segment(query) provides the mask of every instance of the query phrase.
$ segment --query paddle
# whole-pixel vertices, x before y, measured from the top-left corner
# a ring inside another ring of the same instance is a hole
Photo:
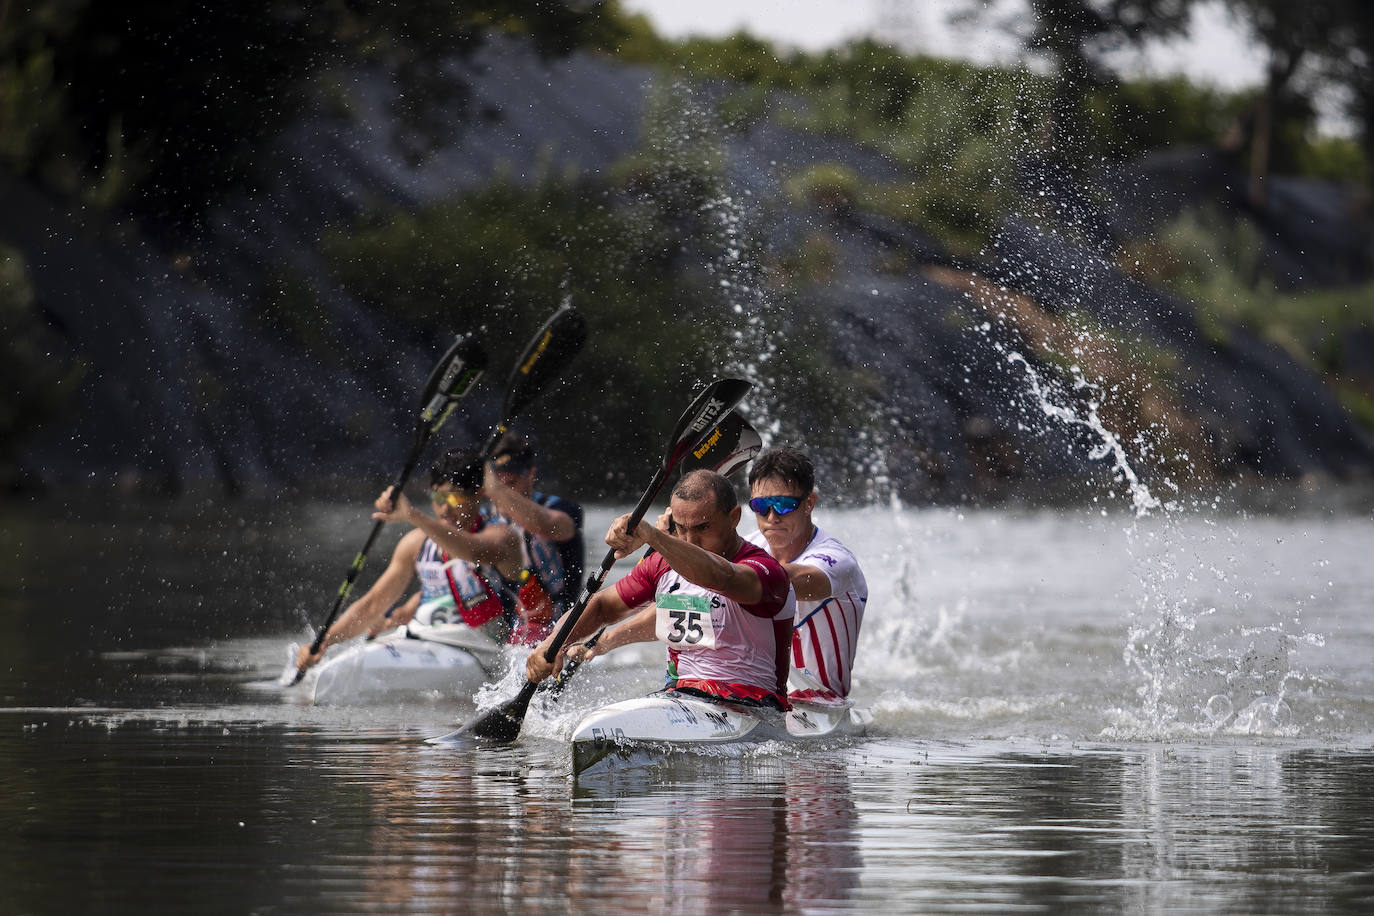
[[[747,464],[761,449],[762,441],[759,435],[742,415],[733,410],[705,440],[682,460],[681,469],[683,474],[702,468],[708,468],[727,477]],[[558,675],[544,686],[550,700],[556,699],[581,665],[581,660],[569,658]],[[582,644],[590,648],[594,647],[608,627],[602,627]],[[652,548],[644,552],[645,558],[652,553]]]
[[[587,326],[580,313],[565,304],[552,315],[530,340],[514,364],[507,382],[500,421],[495,426],[480,454],[483,459],[488,458],[515,419],[539,396],[548,389],[550,383],[580,351],[587,338]],[[383,616],[390,618],[393,608]]]
[[[532,403],[580,350],[587,339],[587,329],[584,319],[572,308],[566,305],[559,308],[532,338],[512,368],[507,384],[501,419],[492,432],[481,453],[484,459],[489,456],[503,435],[508,432],[510,423]]]
[[[726,379],[716,380],[701,392],[679,419],[671,437],[661,465],[630,516],[627,529],[634,530],[675,468],[707,439],[725,414],[733,409],[751,390],[753,384],[743,379]],[[503,743],[514,741],[519,735],[529,703],[538,687],[537,682],[526,681],[517,696],[495,708],[441,740],[460,740],[467,738]],[[601,587],[616,558],[613,548],[606,555],[598,571],[589,577],[579,601],[562,618],[545,653],[546,660],[552,663],[568,638],[591,598]]]
[[[587,327],[581,316],[568,305],[557,310],[533,336],[514,364],[507,383],[501,417],[481,453],[484,457],[490,454],[513,420],[537,398],[580,350],[587,338]],[[413,471],[424,445],[451,412],[461,394],[448,401],[441,414],[436,413],[439,395],[430,396],[431,389],[443,390],[443,380],[453,373],[440,374],[439,369],[448,363],[442,362],[432,375],[421,403],[429,402],[417,431],[416,443],[405,468],[394,485],[393,493],[399,493]],[[375,523],[363,550],[357,557],[326,621],[315,637],[310,654],[317,653],[361,569],[363,561],[384,523],[380,520]],[[280,682],[287,686],[298,683],[305,671],[290,663]],[[472,384],[470,380],[462,393]]]
[[[421,411],[417,422],[411,451],[393,484],[394,492],[400,492],[412,474],[428,441],[450,416],[458,401],[466,395],[485,369],[487,355],[479,343],[466,334],[458,338],[431,372],[420,398]],[[310,655],[316,654],[323,643],[325,636],[349,594],[384,523],[378,519],[374,524],[362,548],[356,555],[336,596],[330,612],[319,629],[311,646]],[[299,682],[306,672],[292,659],[279,679],[280,685],[290,686]]]

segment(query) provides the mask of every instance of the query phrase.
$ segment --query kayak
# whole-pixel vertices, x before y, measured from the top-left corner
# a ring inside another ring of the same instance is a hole
[[[858,708],[850,701],[796,701],[788,713],[773,710],[687,696],[662,693],[624,701],[595,710],[582,719],[572,734],[573,776],[577,776],[594,767],[601,769],[653,760],[673,753],[774,741],[792,741],[863,734],[872,720],[871,712]]]
[[[311,696],[315,704],[342,704],[438,693],[450,696],[470,696],[500,667],[503,647],[484,633],[462,624],[424,624],[413,621],[374,639],[358,643],[317,666]]]

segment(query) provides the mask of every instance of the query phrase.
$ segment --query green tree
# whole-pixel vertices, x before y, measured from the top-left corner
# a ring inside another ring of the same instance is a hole
[[[345,79],[349,67],[373,62],[392,70],[401,89],[393,100],[410,136],[433,135],[437,112],[464,103],[463,91],[447,68],[454,58],[472,53],[492,30],[516,31],[528,36],[543,53],[559,54],[586,43],[607,43],[617,35],[615,21],[599,4],[531,3],[502,0],[457,5],[445,0],[321,0],[239,0],[235,3],[68,0],[0,1],[0,134],[9,166],[70,192],[117,174],[125,175],[134,209],[186,224],[225,188],[251,180],[256,151],[301,112],[322,80]],[[423,141],[409,151],[423,155]]]
[[[1061,156],[1072,149],[1084,107],[1084,99],[1090,91],[1116,82],[1116,76],[1106,62],[1107,54],[1122,47],[1178,36],[1186,31],[1195,0],[1028,0],[1031,14],[1028,32],[1022,36],[1026,47],[1049,55],[1055,70],[1056,86],[1051,108],[1050,143]],[[978,17],[981,3],[961,15]]]
[[[1299,87],[1297,78],[1307,64],[1314,73],[1321,71],[1323,59],[1329,60],[1338,53],[1347,24],[1346,0],[1305,0],[1301,4],[1284,0],[1234,0],[1230,7],[1267,56],[1264,80],[1248,118],[1246,133],[1248,182],[1247,195],[1252,208],[1261,213],[1266,208],[1268,179],[1273,170],[1274,151],[1278,127],[1285,113],[1306,112],[1311,117],[1312,97],[1319,83],[1314,81]]]

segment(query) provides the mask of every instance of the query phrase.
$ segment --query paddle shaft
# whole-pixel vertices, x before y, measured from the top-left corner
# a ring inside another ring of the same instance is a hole
[[[311,645],[310,654],[315,655],[320,651],[329,630],[341,609],[365,563],[366,558],[386,522],[380,519],[375,521],[366,540],[350,566],[329,613],[316,635]],[[411,476],[430,437],[430,426],[422,422],[417,425],[415,444],[402,469],[392,484],[393,497],[401,492]]]
[[[546,662],[552,664],[558,653],[566,642],[592,597],[599,591],[616,560],[616,551],[612,548],[606,554],[598,571],[588,578],[584,593],[578,603],[564,615],[544,655]],[[627,531],[633,532],[643,518],[652,502],[656,498],[663,486],[671,469],[665,466],[660,468],[629,517]]]
[[[720,379],[702,390],[689,408],[679,419],[660,467],[629,517],[628,531],[635,529],[672,472],[692,449],[698,447],[729,412],[746,396],[752,385],[743,379]],[[508,742],[517,739],[530,700],[538,687],[538,682],[526,680],[517,696],[461,728],[455,735]],[[576,605],[562,618],[543,655],[550,665],[567,640],[592,597],[601,587],[615,560],[613,548],[605,557],[598,572],[588,578],[584,591]]]

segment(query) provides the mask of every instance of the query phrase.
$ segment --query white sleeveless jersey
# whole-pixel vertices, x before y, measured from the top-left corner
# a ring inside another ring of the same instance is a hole
[[[808,545],[792,563],[817,568],[826,574],[830,583],[830,593],[825,599],[809,601],[797,600],[792,643],[792,664],[802,688],[818,684],[827,692],[843,697],[848,695],[859,633],[868,596],[866,581],[855,555],[840,542],[817,527]],[[762,532],[755,532],[747,538],[752,544],[770,550]]]

